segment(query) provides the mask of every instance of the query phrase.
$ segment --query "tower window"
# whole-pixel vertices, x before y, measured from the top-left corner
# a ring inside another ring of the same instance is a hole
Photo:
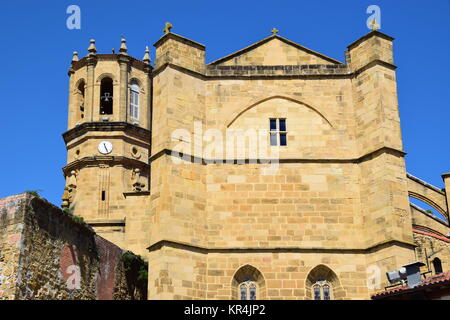
[[[287,146],[287,132],[286,119],[282,118],[278,119],[270,119],[270,142],[271,146]]]
[[[137,120],[139,119],[139,88],[138,84],[134,83],[131,85],[130,96],[130,117]]]
[[[104,201],[106,200],[106,193],[107,192],[103,191],[101,193],[101,200]]]
[[[101,80],[100,100],[100,114],[103,115],[109,115],[113,114],[113,82],[111,78],[107,77],[106,77]]]
[[[83,81],[81,81],[78,86],[77,89],[77,103],[79,110],[79,116],[82,120],[84,117],[84,109],[85,91],[85,82]]]

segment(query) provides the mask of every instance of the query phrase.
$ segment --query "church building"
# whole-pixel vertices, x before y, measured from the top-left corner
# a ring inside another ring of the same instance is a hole
[[[130,56],[124,38],[117,53],[98,53],[93,39],[86,55],[80,59],[75,51],[69,71],[68,127],[63,136],[67,150],[67,163],[63,170],[66,182],[61,205],[85,220],[97,234],[122,248],[140,255],[148,262],[148,299],[300,299],[333,300],[368,299],[390,285],[385,273],[417,261],[423,262],[423,277],[450,271],[450,231],[449,224],[450,174],[443,174],[445,189],[437,188],[406,172],[397,94],[396,67],[393,57],[393,38],[375,29],[348,45],[343,62],[284,38],[274,28],[267,38],[212,62],[206,63],[204,45],[172,32],[168,22],[162,36],[155,44],[157,61],[151,62],[148,47],[142,60]],[[441,217],[411,202],[411,198],[430,205]]]

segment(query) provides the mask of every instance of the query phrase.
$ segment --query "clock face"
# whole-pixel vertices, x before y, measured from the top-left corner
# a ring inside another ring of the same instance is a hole
[[[108,154],[112,152],[113,146],[111,142],[107,141],[103,141],[99,143],[98,147],[98,151],[102,154]]]

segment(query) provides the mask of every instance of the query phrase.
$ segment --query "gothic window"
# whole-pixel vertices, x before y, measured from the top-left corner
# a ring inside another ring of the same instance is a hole
[[[438,258],[434,258],[436,259],[432,259],[434,260],[432,261],[435,273],[435,274],[439,274],[443,272],[441,260]]]
[[[113,81],[110,77],[106,77],[101,80],[100,99],[100,114],[103,115],[109,115],[113,114]]]
[[[263,276],[259,270],[254,267],[250,265],[245,265],[238,269],[233,277],[232,282],[232,299],[241,300],[262,300],[266,299],[266,290],[265,281]]]
[[[240,300],[247,300],[247,285],[244,283],[240,285]]]
[[[139,119],[139,87],[137,83],[133,83],[131,86],[130,95],[130,117],[137,120]]]
[[[271,146],[287,146],[287,132],[286,119],[282,118],[276,119],[277,118],[274,118],[270,119],[270,142]]]
[[[316,300],[331,300],[331,286],[328,281],[324,280],[319,280],[314,283],[312,293],[313,291],[313,299]]]
[[[314,300],[321,300],[321,289],[319,285],[315,285],[313,286]]]
[[[256,300],[257,298],[257,285],[252,281],[248,280],[244,282],[242,282],[239,286],[239,292],[240,294],[239,299],[242,300]]]
[[[318,265],[311,270],[308,275],[305,282],[305,286],[308,298],[315,300],[336,300],[345,299],[347,293],[343,289],[337,276],[330,268],[324,265]]]
[[[330,292],[330,288],[329,285],[325,284],[322,288],[323,296],[323,300],[331,300]]]
[[[250,299],[251,300],[256,300],[257,298],[257,289],[255,284],[253,283],[251,283],[249,287]]]

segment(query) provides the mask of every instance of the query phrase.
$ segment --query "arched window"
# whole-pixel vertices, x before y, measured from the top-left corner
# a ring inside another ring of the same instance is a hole
[[[317,280],[313,286],[313,299],[316,300],[331,300],[331,286],[329,282],[325,280]]]
[[[106,77],[101,80],[100,101],[100,114],[103,115],[109,115],[113,114],[113,81],[110,77]]]
[[[323,300],[331,300],[331,293],[330,286],[328,284],[324,284],[322,287]]]
[[[254,267],[250,265],[246,265],[237,270],[232,280],[232,299],[247,300],[262,300],[266,298],[265,281],[263,276],[259,270]]]
[[[320,300],[338,300],[345,299],[346,293],[341,284],[337,276],[331,269],[324,265],[318,265],[310,271],[306,279],[305,287],[307,296],[306,294],[307,299]]]
[[[76,101],[77,114],[79,114],[79,119],[83,119],[84,117],[84,111],[85,91],[85,84],[84,80],[81,80],[77,86]]]
[[[138,120],[139,118],[139,88],[138,84],[134,82],[134,83],[131,84],[130,93],[130,118]]]
[[[249,280],[242,282],[239,286],[239,294],[240,292],[239,300],[257,300],[257,284],[250,280]]]
[[[434,258],[436,259],[432,259],[434,260],[432,261],[435,273],[436,274],[438,274],[443,273],[442,264],[440,259],[438,258]]]
[[[320,285],[317,284],[313,286],[313,293],[314,295],[313,299],[316,300],[321,300],[321,289]]]

